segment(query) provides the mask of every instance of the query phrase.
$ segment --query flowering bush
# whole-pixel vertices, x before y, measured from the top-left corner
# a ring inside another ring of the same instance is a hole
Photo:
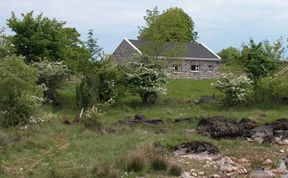
[[[69,71],[66,65],[62,64],[62,62],[53,62],[43,61],[41,62],[37,62],[33,63],[33,66],[37,68],[39,76],[38,83],[40,84],[44,84],[46,87],[46,91],[44,92],[44,96],[47,102],[55,104],[58,104],[59,100],[59,96],[58,91],[62,86],[64,81],[68,76]]]
[[[165,70],[159,62],[160,61],[154,60],[154,59],[147,56],[136,56],[127,62],[126,67],[125,74],[127,78],[127,87],[132,91],[139,94],[143,102],[145,103],[149,101],[154,102],[156,98],[157,98],[159,94],[166,94],[167,74]]]
[[[231,73],[229,74],[224,75],[216,82],[215,86],[222,94],[222,98],[225,105],[235,105],[246,102],[252,91],[252,80],[251,80],[245,75],[243,75],[237,76]]]
[[[99,131],[103,128],[103,123],[101,119],[102,117],[102,111],[97,108],[98,107],[93,106],[84,112],[82,123],[83,123],[84,127],[92,130]]]

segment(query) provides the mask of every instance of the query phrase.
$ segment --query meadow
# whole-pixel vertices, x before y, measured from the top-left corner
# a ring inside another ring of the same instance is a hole
[[[92,170],[99,169],[116,169],[124,177],[134,177],[138,176],[153,177],[171,177],[167,171],[156,171],[147,167],[141,172],[125,174],[125,160],[130,153],[137,148],[157,142],[163,145],[163,149],[170,153],[172,147],[185,141],[198,140],[208,141],[218,146],[222,155],[226,155],[238,158],[244,157],[252,161],[252,167],[269,157],[275,162],[279,161],[277,157],[270,157],[273,153],[279,151],[280,146],[269,144],[263,144],[249,143],[243,140],[231,139],[214,140],[210,138],[199,135],[192,130],[196,128],[197,122],[185,122],[175,123],[174,120],[181,118],[191,118],[209,116],[225,116],[228,118],[237,120],[246,117],[261,123],[271,122],[279,118],[285,118],[288,114],[288,105],[277,105],[262,103],[255,104],[251,103],[247,105],[228,108],[223,106],[219,102],[194,104],[194,102],[202,96],[219,96],[218,92],[211,84],[214,80],[170,80],[168,86],[167,95],[162,95],[156,103],[152,105],[144,105],[138,96],[134,96],[128,95],[115,105],[103,107],[102,109],[104,113],[102,120],[106,131],[102,132],[97,132],[84,128],[82,124],[73,124],[67,125],[63,124],[63,119],[73,120],[80,111],[75,105],[75,82],[69,81],[61,92],[64,103],[59,107],[45,106],[41,108],[39,117],[45,117],[46,121],[38,125],[31,126],[27,128],[13,128],[0,130],[0,177],[15,177],[19,178],[23,177],[95,177]],[[132,118],[137,114],[141,114],[150,119],[163,119],[165,123],[157,126],[137,125],[129,126],[116,124],[117,121]],[[194,165],[182,165],[186,169],[198,167],[196,162]]]

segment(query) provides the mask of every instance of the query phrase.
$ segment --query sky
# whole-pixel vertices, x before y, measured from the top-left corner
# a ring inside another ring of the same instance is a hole
[[[156,5],[160,11],[173,7],[180,7],[192,18],[195,24],[195,29],[198,33],[199,38],[198,41],[203,43],[213,50],[217,52],[226,47],[234,46],[239,48],[243,42],[247,42],[251,37],[257,41],[266,40],[273,41],[281,37],[288,38],[288,0],[144,0],[140,1],[134,0],[0,0],[0,28],[6,27],[6,33],[11,33],[7,28],[6,21],[11,15],[12,10],[19,17],[21,13],[26,13],[33,10],[38,15],[41,11],[45,16],[68,22],[67,26],[76,28],[81,35],[81,39],[85,40],[88,29],[93,29],[99,45],[102,46],[106,54],[111,54],[125,37],[132,39],[136,39],[138,35],[138,26],[146,25],[143,17],[146,13],[146,9],[153,9]]]

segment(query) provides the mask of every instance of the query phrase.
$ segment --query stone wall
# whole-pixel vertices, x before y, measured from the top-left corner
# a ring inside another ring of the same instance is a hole
[[[194,60],[184,60],[180,62],[178,61],[171,61],[169,65],[169,70],[171,78],[175,78],[192,79],[200,79],[198,80],[205,79],[209,79],[218,78],[219,76],[219,71],[218,73],[219,66],[219,62],[217,61],[212,61]],[[192,71],[191,69],[191,65],[197,65],[199,66],[199,70],[197,71]],[[178,71],[175,71],[173,65],[178,65]]]
[[[117,48],[112,55],[112,57],[116,63],[120,64],[124,62],[125,60],[129,59],[134,55],[136,55],[134,54],[138,52],[132,47],[131,46],[126,40],[123,40],[119,46]]]

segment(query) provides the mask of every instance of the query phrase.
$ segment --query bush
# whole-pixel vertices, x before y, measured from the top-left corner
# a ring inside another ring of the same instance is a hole
[[[123,86],[122,82],[123,82],[122,76],[117,66],[113,64],[110,58],[107,58],[100,61],[92,62],[90,63],[89,68],[85,74],[80,84],[76,89],[76,98],[77,104],[80,108],[84,107],[84,108],[95,105],[99,103],[115,103],[123,93]]]
[[[175,176],[181,176],[182,172],[183,172],[182,168],[177,164],[172,164],[169,169],[169,171],[170,175]]]
[[[44,84],[46,87],[46,91],[44,92],[44,96],[46,100],[46,102],[55,104],[59,104],[60,100],[59,96],[58,91],[63,85],[64,81],[68,76],[69,71],[66,65],[62,64],[62,62],[52,62],[45,61],[41,62],[37,62],[33,63],[33,66],[37,68],[39,76],[38,83],[39,85]]]
[[[126,86],[134,93],[135,93],[139,94],[144,104],[145,103],[152,102],[153,104],[160,94],[166,94],[167,76],[167,74],[163,67],[164,66],[160,64],[159,60],[151,58],[151,57],[140,55],[142,56],[136,56],[127,62],[125,71],[126,79]]]
[[[163,170],[167,170],[169,164],[166,158],[160,155],[153,157],[151,161],[151,166],[153,170],[159,171]]]
[[[222,99],[224,104],[229,106],[230,105],[236,105],[247,102],[247,101],[249,97],[252,92],[252,82],[247,76],[243,75],[237,76],[231,73],[230,74],[224,75],[216,82],[215,87],[216,88],[222,93]]]
[[[261,99],[268,99],[270,102],[283,103],[283,102],[288,103],[288,74],[284,74],[284,75],[273,77],[267,77],[262,79],[258,90],[259,95],[263,98]]]
[[[92,130],[101,131],[103,127],[103,122],[102,124],[101,117],[102,114],[101,110],[100,110],[93,106],[93,107],[89,109],[86,111],[85,112],[83,116],[82,122],[85,128],[91,129]]]
[[[98,165],[94,166],[94,167],[91,172],[92,176],[92,177],[99,178],[117,178],[121,177],[119,172],[113,165],[109,164],[104,164],[102,165]]]
[[[38,105],[42,102],[42,88],[36,85],[37,77],[37,73],[35,69],[25,64],[22,58],[13,56],[4,58],[0,61],[0,115],[2,115],[2,123],[4,127],[16,126],[21,123],[26,124]]]

